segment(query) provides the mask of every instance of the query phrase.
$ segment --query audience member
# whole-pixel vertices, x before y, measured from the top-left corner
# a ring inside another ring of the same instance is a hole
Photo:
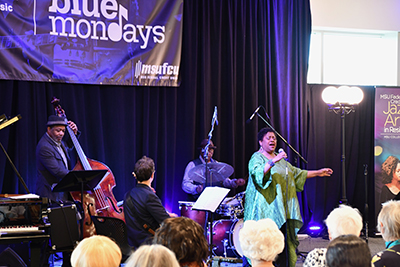
[[[382,234],[382,236],[385,242],[386,249],[378,253],[373,257],[372,262],[375,267],[388,267],[399,266],[400,258],[400,201],[395,201],[391,200],[384,203],[380,212],[378,216],[378,229]]]
[[[122,255],[121,251],[118,245],[108,237],[97,235],[96,235],[83,239],[77,246],[72,253],[71,258],[71,265],[74,267],[116,267],[120,266]]]
[[[284,235],[279,229],[274,221],[268,218],[269,219],[262,219],[258,221],[251,220],[245,221],[243,227],[239,233],[239,239],[244,256],[250,258],[253,267],[264,266],[274,266],[273,262],[278,254],[282,252],[284,248]]]
[[[357,236],[359,236],[363,226],[362,217],[358,210],[349,206],[341,205],[330,213],[325,221],[327,226],[329,235],[329,239],[332,240],[337,237],[341,235],[346,235],[351,234]],[[307,257],[303,265],[307,267],[319,267],[326,266],[325,256],[326,252],[326,248],[316,248],[308,253]]]
[[[328,246],[326,254],[326,262],[328,267],[371,267],[371,253],[367,243],[362,239],[354,235],[342,235],[332,240]]]
[[[208,244],[202,226],[191,219],[184,217],[177,217],[173,218],[169,218],[164,221],[156,232],[153,240],[153,244],[160,244],[165,246],[174,252],[181,266],[192,267],[205,267],[205,261],[208,255]]]
[[[156,244],[154,245],[142,245],[130,256],[125,265],[125,267],[178,267],[180,266],[173,252],[164,246]]]

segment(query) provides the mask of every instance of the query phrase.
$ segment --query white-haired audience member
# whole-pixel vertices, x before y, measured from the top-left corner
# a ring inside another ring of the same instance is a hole
[[[341,205],[333,210],[332,210],[325,221],[327,226],[329,235],[329,239],[332,240],[337,237],[341,235],[346,235],[351,234],[357,236],[359,236],[363,226],[362,217],[358,210],[349,206],[345,205]],[[326,248],[317,248],[309,252],[303,266],[308,267],[326,266],[325,256],[326,252]]]
[[[357,236],[353,235],[342,235],[337,237],[330,242],[327,248],[326,257],[326,261],[327,267],[371,267],[371,253],[367,243],[362,239]]]
[[[163,245],[153,244],[155,245],[142,245],[130,256],[125,265],[125,267],[180,267],[180,266],[176,258],[174,253]]]
[[[108,237],[99,235],[96,235],[89,237],[82,240],[73,251],[71,257],[71,265],[74,267],[117,267],[121,264],[122,255],[121,251],[118,245]]]
[[[284,238],[283,234],[279,229],[274,221],[270,219],[262,219],[258,221],[250,220],[245,221],[243,227],[239,233],[239,239],[244,256],[249,258],[253,267],[262,266],[274,266],[273,262],[278,254],[282,252],[284,248]]]
[[[387,267],[400,266],[400,201],[395,201],[391,200],[382,204],[382,208],[378,216],[378,229],[381,233],[386,245],[386,249],[378,253],[373,257],[372,262],[375,267]]]

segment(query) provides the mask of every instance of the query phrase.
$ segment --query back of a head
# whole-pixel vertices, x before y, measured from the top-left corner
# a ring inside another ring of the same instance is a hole
[[[367,243],[360,238],[354,235],[344,235],[336,238],[332,240],[329,244],[327,248],[326,257],[326,263],[328,267],[371,267],[371,253]]]
[[[136,179],[140,182],[146,181],[150,179],[150,178],[154,171],[155,173],[155,166],[154,162],[151,158],[144,156],[142,158],[137,161],[135,165],[134,172]]]
[[[241,246],[244,255],[252,259],[257,260],[261,260],[269,262],[274,260],[278,254],[282,252],[284,248],[284,237],[282,233],[277,226],[275,222],[270,219],[263,219],[258,221],[249,220],[244,222],[244,226],[239,233],[239,239]]]
[[[172,267],[180,267],[180,266],[173,252],[164,246],[156,244],[154,245],[142,245],[130,256],[125,265],[125,267],[165,267],[163,266]]]
[[[345,205],[341,205],[337,208],[336,208],[330,213],[325,221],[329,231],[331,239],[333,239],[341,235],[354,235],[359,236],[363,226],[362,216],[358,210],[349,206]]]
[[[105,266],[110,267],[119,267],[122,257],[121,251],[118,245],[108,237],[97,235],[95,235],[90,237],[83,239],[73,251],[71,257],[71,263],[73,267],[101,267]]]
[[[180,264],[195,262],[200,266],[202,266],[202,262],[205,261],[208,255],[208,244],[204,234],[204,230],[197,222],[185,217],[177,217],[173,218],[169,218],[164,220],[160,227],[156,232],[153,240],[153,244],[160,244],[165,246],[174,252]]]
[[[378,216],[378,229],[382,234],[383,239],[386,241],[390,241],[400,239],[400,201],[390,200],[382,204],[382,208]]]

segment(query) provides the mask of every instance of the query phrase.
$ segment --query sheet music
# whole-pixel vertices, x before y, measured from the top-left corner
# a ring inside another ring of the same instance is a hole
[[[205,210],[213,212],[216,210],[228,193],[229,193],[230,189],[214,186],[216,187],[206,187],[199,197],[198,199],[193,206],[192,209],[199,210]]]

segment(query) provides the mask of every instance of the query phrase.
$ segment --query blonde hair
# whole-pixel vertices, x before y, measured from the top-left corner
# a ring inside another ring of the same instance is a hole
[[[333,239],[341,235],[346,235],[350,234],[354,235],[359,236],[362,229],[363,225],[362,217],[359,210],[343,204],[333,210],[332,210],[325,221],[329,231],[331,239]]]
[[[108,237],[99,235],[95,235],[90,237],[89,237],[82,240],[73,251],[71,257],[71,265],[74,267],[101,267],[105,266],[110,267],[119,267],[122,258],[122,254],[118,245]]]
[[[258,221],[250,220],[244,222],[244,226],[239,233],[239,239],[243,253],[243,254],[251,259],[257,260],[272,261],[276,258],[277,255],[283,251],[284,247],[284,236],[277,226],[275,222],[270,219],[263,219]]]
[[[162,245],[155,244],[153,245],[142,245],[130,256],[125,265],[125,267],[164,267],[162,266],[169,267],[180,267],[175,255],[171,250],[166,247]]]

